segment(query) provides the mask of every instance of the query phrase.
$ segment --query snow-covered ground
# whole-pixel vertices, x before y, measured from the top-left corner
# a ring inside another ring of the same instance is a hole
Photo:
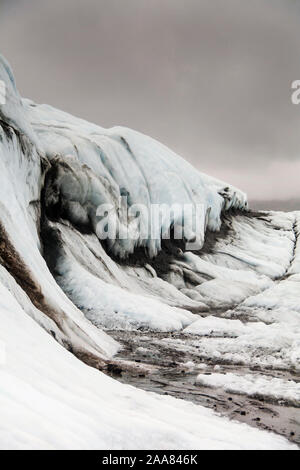
[[[254,375],[248,374],[241,376],[231,373],[224,374],[214,373],[216,374],[207,375],[199,374],[197,378],[197,383],[203,385],[211,387],[221,387],[230,392],[248,395],[254,397],[260,397],[268,399],[283,400],[298,406],[300,402],[300,384],[293,381],[285,381],[278,378],[274,378],[262,375]]]
[[[1,385],[0,390],[0,448],[5,449],[190,449],[286,449],[294,447],[281,437],[221,418],[209,410],[183,401],[144,392],[133,387],[121,384],[93,368],[86,366],[61,346],[29,317],[7,289],[0,285],[0,318],[1,324],[0,337],[6,348],[6,361],[0,368]]]
[[[184,338],[157,338],[157,344],[166,344],[178,352],[189,349],[204,357],[234,364],[248,364],[297,372],[300,362],[299,235],[300,213],[255,215],[247,213],[247,202],[245,194],[231,186],[201,173],[160,143],[135,131],[119,127],[106,130],[45,105],[38,105],[20,98],[9,65],[0,56],[0,79],[6,83],[6,104],[0,105],[0,357],[0,448],[7,448],[272,448],[293,448],[292,444],[278,436],[227,420],[200,406],[148,393],[119,383],[100,372],[122,347],[104,330],[181,332]],[[162,218],[154,237],[142,231],[134,218],[124,221],[122,211],[118,212],[121,230],[129,228],[136,235],[133,239],[110,240],[103,244],[98,230],[97,207],[105,202],[117,207],[119,196],[128,195],[125,213],[136,203],[142,203],[149,211],[152,204],[189,204],[203,207],[198,218]],[[183,224],[187,242],[198,239],[202,249],[194,252],[186,251],[175,244],[162,242],[161,235],[172,226]],[[297,384],[287,381],[280,385],[285,394],[294,393]],[[245,376],[234,387],[244,389]],[[263,388],[270,389],[271,380]]]

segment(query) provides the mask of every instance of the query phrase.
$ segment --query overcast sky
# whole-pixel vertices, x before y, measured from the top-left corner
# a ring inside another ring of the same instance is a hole
[[[38,102],[46,102],[106,127],[117,125],[129,126],[152,136],[168,145],[201,170],[232,183],[246,191],[251,199],[286,199],[300,196],[300,107],[291,103],[291,82],[300,78],[300,0],[17,0],[0,0],[0,48],[13,67],[21,94]]]

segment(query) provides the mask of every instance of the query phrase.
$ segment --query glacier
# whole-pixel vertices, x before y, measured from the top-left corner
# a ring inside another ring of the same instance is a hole
[[[144,353],[154,343],[179,351],[187,349],[201,351],[202,357],[235,364],[256,365],[263,368],[299,372],[300,363],[299,240],[300,212],[256,214],[249,211],[246,195],[235,187],[199,172],[183,159],[155,140],[131,129],[120,127],[105,129],[46,105],[39,105],[20,97],[9,63],[0,55],[0,78],[6,85],[5,103],[0,105],[0,314],[1,318],[0,343],[4,345],[6,356],[0,365],[0,448],[69,448],[97,449],[161,448],[168,449],[295,448],[294,444],[280,436],[219,416],[210,409],[170,397],[154,394],[120,383],[105,374],[110,366],[139,367],[120,357],[123,347],[113,332],[167,334],[145,343]],[[202,210],[186,217],[162,217],[155,234],[140,229],[146,226],[143,219],[155,204],[200,206]],[[119,230],[129,230],[135,237],[103,240],[99,228],[98,206],[109,203],[118,215]],[[184,240],[165,240],[163,235],[176,226],[184,226]],[[125,217],[137,203],[147,208],[139,217]],[[185,248],[196,238],[199,246],[194,252]],[[183,335],[188,341],[167,336],[175,332]],[[124,194],[128,203],[120,210],[119,201]],[[273,378],[264,388],[270,391]],[[281,386],[287,391],[289,381]]]

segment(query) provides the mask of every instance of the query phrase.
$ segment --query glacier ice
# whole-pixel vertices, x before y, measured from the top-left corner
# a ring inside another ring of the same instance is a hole
[[[243,376],[239,376],[233,373],[221,374],[216,373],[211,375],[207,375],[199,374],[197,378],[197,383],[210,387],[222,387],[227,391],[234,393],[243,394],[255,397],[262,397],[267,400],[277,399],[278,400],[284,400],[298,407],[300,400],[300,384],[294,381],[290,381],[288,382],[278,378],[272,378],[262,375],[258,376],[247,374]]]
[[[95,369],[85,365],[62,347],[47,334],[26,314],[10,292],[0,284],[0,339],[5,342],[8,355],[8,364],[0,367],[1,390],[0,395],[0,449],[111,449],[296,449],[295,445],[276,435],[255,429],[243,424],[231,422],[200,406],[170,397],[147,393],[130,386],[119,383]]]
[[[196,234],[200,239],[200,247],[204,241],[206,228],[213,231],[221,229],[221,213],[230,209],[247,209],[246,195],[235,188],[213,178],[207,176],[194,169],[190,164],[163,145],[151,138],[128,128],[116,127],[109,129],[104,129],[68,115],[49,106],[38,106],[25,100],[24,104],[29,119],[50,162],[54,166],[55,180],[50,177],[46,189],[48,195],[46,205],[49,211],[63,211],[65,218],[83,225],[90,223],[95,233],[97,224],[97,206],[105,203],[117,206],[118,198],[126,193],[129,209],[136,204],[142,204],[150,212],[152,206],[156,204],[170,206],[187,204],[195,208],[197,204],[204,208],[201,213],[195,211],[191,214],[187,214],[188,219],[176,219],[176,212],[171,220],[162,216],[161,224],[154,228],[157,232],[151,235],[140,228],[149,225],[143,222],[143,212],[141,215],[135,239],[127,240],[110,240],[110,249],[114,253],[124,257],[133,252],[136,246],[145,246],[151,258],[161,250],[161,235],[169,229],[169,225],[181,224],[191,240],[195,235],[195,225],[201,227],[202,233]],[[62,207],[57,207],[60,198]],[[200,221],[194,218],[199,217]]]
[[[0,105],[0,339],[7,347],[7,362],[0,366],[0,447],[9,448],[293,448],[291,444],[280,437],[225,420],[204,408],[170,398],[152,395],[118,383],[100,372],[121,347],[104,329],[179,331],[192,336],[196,348],[200,345],[207,357],[223,358],[232,363],[257,361],[262,366],[297,369],[299,365],[299,213],[288,214],[276,213],[255,217],[249,214],[246,196],[236,188],[201,173],[166,147],[153,139],[130,129],[119,127],[104,129],[46,105],[38,105],[19,96],[10,66],[0,56],[0,79],[6,84],[6,103]],[[136,204],[143,204],[149,213],[153,204],[171,205],[186,204],[203,208],[197,221],[194,216],[168,218],[163,215],[154,235],[143,230],[143,212],[138,220],[124,216]],[[97,211],[99,205],[108,204],[119,210],[119,199],[125,195],[127,203],[118,214],[120,231],[129,227],[135,236],[129,239],[115,238],[102,244]],[[190,252],[185,250],[184,244],[166,243],[162,235],[176,225],[184,225],[187,242],[199,237],[201,250]],[[187,346],[181,341],[162,339],[179,349]],[[213,332],[214,338],[204,337]],[[7,431],[13,427],[13,435]]]

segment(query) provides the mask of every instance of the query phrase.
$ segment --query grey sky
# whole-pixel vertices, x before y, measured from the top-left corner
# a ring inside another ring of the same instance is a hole
[[[300,106],[291,105],[291,81],[300,78],[300,2],[295,0],[56,0],[0,0],[0,38],[1,50],[13,67],[21,94],[40,102],[46,102],[107,127],[118,124],[135,128],[160,140],[189,160],[200,170],[230,182],[246,190],[251,198],[280,199],[300,196]]]

